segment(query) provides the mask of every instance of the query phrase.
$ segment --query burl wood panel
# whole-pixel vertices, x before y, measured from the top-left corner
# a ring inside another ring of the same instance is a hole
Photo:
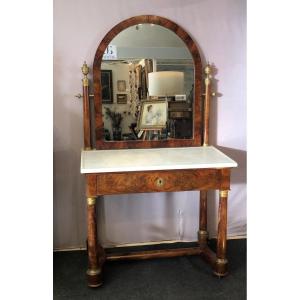
[[[174,22],[162,17],[150,15],[144,15],[142,16],[133,17],[119,23],[108,32],[98,46],[94,59],[93,68],[93,74],[94,92],[96,143],[96,149],[147,148],[198,146],[202,145],[203,118],[202,91],[202,65],[199,51],[197,45],[186,31]],[[102,103],[101,68],[102,57],[105,50],[114,37],[123,30],[129,27],[141,23],[147,23],[160,25],[171,30],[181,38],[189,50],[194,60],[195,76],[194,93],[195,91],[194,110],[194,114],[193,119],[194,123],[193,132],[193,139],[175,139],[163,141],[149,141],[145,140],[127,141],[105,141],[103,135]]]
[[[86,197],[93,197],[97,196],[97,175],[95,174],[87,174],[85,175],[86,179]]]
[[[223,185],[227,185],[229,188],[229,176],[225,176],[220,169],[192,169],[190,170],[155,171],[141,172],[107,173],[97,174],[97,194],[101,195],[124,194],[131,193],[158,192],[171,192],[178,191],[199,190],[218,189]]]

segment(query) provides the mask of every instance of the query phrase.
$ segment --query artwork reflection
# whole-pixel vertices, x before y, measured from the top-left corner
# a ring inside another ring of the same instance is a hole
[[[156,100],[154,101],[143,101],[139,118],[139,129],[142,130],[154,130],[166,128],[167,118],[168,102],[164,100]]]

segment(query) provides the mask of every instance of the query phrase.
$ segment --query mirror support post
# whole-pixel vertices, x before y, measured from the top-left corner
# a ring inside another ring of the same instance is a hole
[[[83,115],[84,135],[84,150],[91,150],[91,139],[90,120],[90,115],[89,94],[89,81],[87,77],[87,76],[89,72],[89,68],[86,63],[85,61],[81,69],[84,76],[82,80],[83,90]]]
[[[211,87],[211,76],[212,78],[211,71],[211,67],[209,63],[208,63],[204,70],[205,74],[206,74],[205,83],[205,91],[204,110],[204,139],[203,146],[208,146],[209,144],[209,121],[210,107]]]

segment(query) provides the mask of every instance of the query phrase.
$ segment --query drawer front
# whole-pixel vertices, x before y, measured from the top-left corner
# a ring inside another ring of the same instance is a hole
[[[219,169],[198,169],[196,170],[183,170],[161,171],[134,172],[118,173],[107,173],[97,174],[97,195],[103,195],[151,192],[163,192],[182,191],[206,189],[217,189],[221,187],[222,181],[222,175]]]

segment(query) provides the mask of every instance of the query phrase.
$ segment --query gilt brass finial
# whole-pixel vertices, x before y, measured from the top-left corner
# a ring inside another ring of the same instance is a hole
[[[89,83],[88,80],[87,76],[89,72],[89,68],[86,63],[86,61],[84,61],[84,63],[81,69],[83,74],[84,74],[84,78],[82,79],[83,83],[83,86],[86,86],[84,87],[88,86]]]
[[[208,62],[204,70],[205,72],[205,74],[210,75],[212,70],[210,63]]]
[[[206,74],[205,83],[207,85],[211,84],[210,83],[210,80],[212,77],[211,73],[212,69],[210,63],[208,62],[204,70],[205,74]]]
[[[83,74],[84,74],[86,77],[89,72],[89,68],[86,63],[86,61],[84,61],[84,63],[81,69]]]
[[[219,193],[220,197],[228,197],[228,190],[220,190]]]

